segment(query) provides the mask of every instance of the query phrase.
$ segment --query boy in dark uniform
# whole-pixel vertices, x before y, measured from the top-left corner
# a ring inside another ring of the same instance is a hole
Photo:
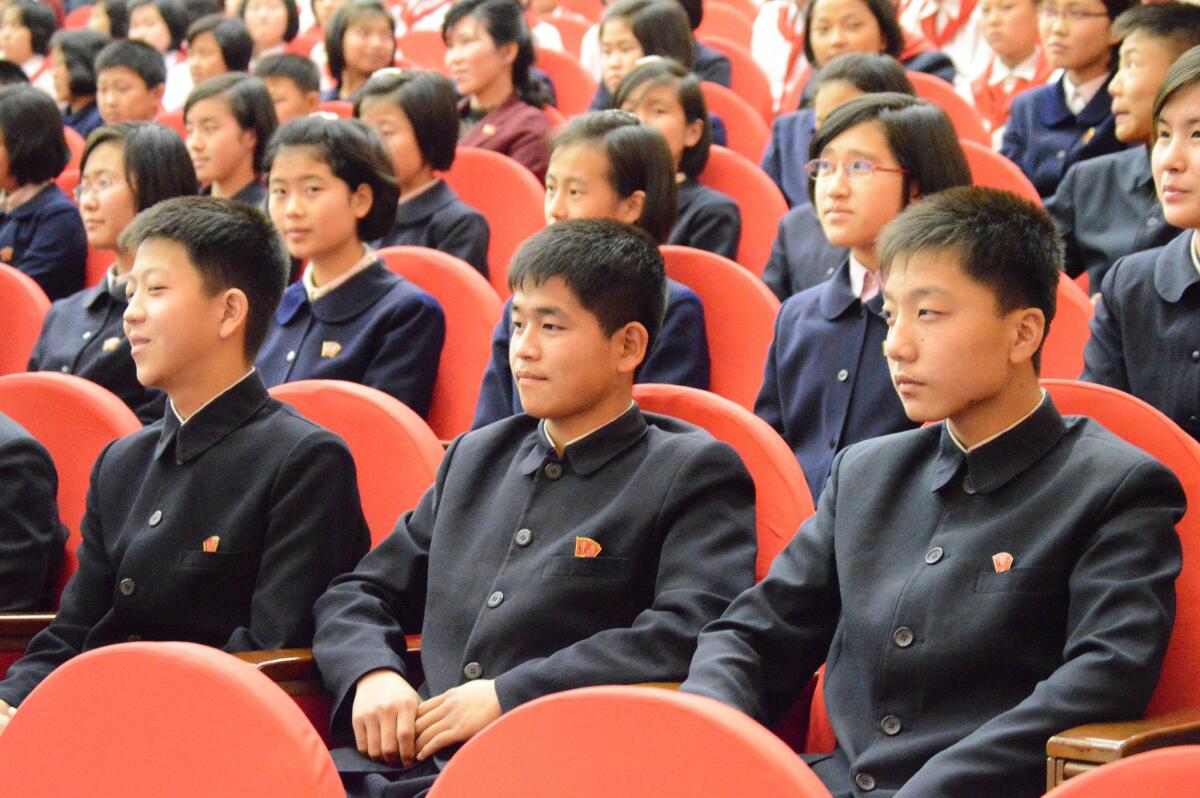
[[[54,622],[34,638],[0,684],[0,730],[15,707],[57,666],[84,650],[126,640],[187,640],[235,651],[309,645],[313,632],[311,605],[334,577],[351,568],[369,547],[369,534],[360,508],[353,459],[342,441],[271,399],[251,364],[283,289],[288,264],[274,231],[261,212],[226,200],[192,197],[167,200],[140,214],[122,235],[121,246],[136,255],[129,282],[125,327],[140,382],[165,390],[169,398],[164,419],[107,446],[93,467],[76,573],[66,587]]]
[[[754,488],[736,453],[701,430],[673,419],[643,414],[632,400],[633,376],[660,325],[665,297],[663,262],[652,239],[634,228],[607,220],[569,220],[549,227],[522,245],[509,268],[514,328],[509,357],[525,412],[460,437],[449,447],[433,487],[353,573],[337,580],[317,604],[314,655],[334,699],[334,732],[352,731],[358,748],[334,751],[352,795],[416,795],[429,786],[450,752],[506,710],[545,694],[588,685],[674,680],[684,677],[699,630],[754,580]],[[404,634],[421,632],[425,685],[414,691],[403,662]]]
[[[1047,738],[1077,724],[1141,716],[1154,690],[1173,623],[1180,548],[1174,525],[1184,512],[1184,497],[1176,478],[1163,466],[1085,417],[1061,417],[1038,383],[1038,357],[1054,309],[1062,246],[1046,213],[1004,191],[956,187],[911,206],[887,227],[879,245],[888,331],[885,348],[894,384],[911,420],[946,422],[855,444],[838,454],[815,516],[804,524],[761,583],[737,598],[723,617],[703,630],[684,690],[713,697],[766,722],[787,710],[821,663],[826,663],[825,700],[837,741],[835,752],[809,762],[835,796],[1020,797],[1043,793]]]

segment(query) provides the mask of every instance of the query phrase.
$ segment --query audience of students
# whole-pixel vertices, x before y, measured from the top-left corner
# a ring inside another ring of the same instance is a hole
[[[96,99],[97,89],[96,83],[95,60],[99,53],[110,41],[109,36],[90,30],[60,30],[51,38],[51,50],[55,95],[63,110],[64,123],[85,137],[102,124]]]
[[[247,29],[241,20],[213,14],[202,17],[190,25],[186,34],[188,67],[193,86],[198,86],[210,78],[231,72],[248,72],[253,49],[253,42]]]
[[[1040,43],[1038,24],[1039,0],[982,0],[978,7],[982,35],[993,54],[982,73],[970,82],[970,98],[997,147],[1002,143],[1004,127],[1007,123],[1013,98],[1017,95],[1046,83],[1055,71]]]
[[[228,198],[259,209],[265,209],[267,191],[262,181],[264,152],[278,125],[269,93],[261,80],[241,73],[231,73],[210,79],[193,90],[184,108],[187,143],[198,181],[204,186],[201,192],[216,197]]]

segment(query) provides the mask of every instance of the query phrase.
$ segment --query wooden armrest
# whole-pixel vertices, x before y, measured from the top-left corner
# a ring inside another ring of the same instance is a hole
[[[1153,718],[1131,721],[1082,725],[1053,736],[1046,745],[1048,778],[1048,789],[1073,776],[1092,769],[1102,764],[1145,751],[1170,746],[1200,743],[1200,709],[1190,709]]]
[[[678,690],[681,684],[680,682],[650,682],[646,683],[639,683],[633,686],[655,688],[671,690]]]
[[[252,651],[235,653],[235,657],[254,666],[262,673],[278,683],[314,680],[318,678],[317,670],[311,649],[303,648],[288,648],[290,649]],[[421,635],[407,635],[406,640],[407,654],[420,653]]]
[[[24,651],[30,639],[53,621],[56,613],[0,613],[0,651]]]

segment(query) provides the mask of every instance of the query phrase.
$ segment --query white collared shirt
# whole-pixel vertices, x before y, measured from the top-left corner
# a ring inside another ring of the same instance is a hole
[[[849,278],[851,291],[855,296],[867,301],[879,293],[877,287],[871,296],[866,297],[862,297],[864,284],[868,270],[851,254],[849,257]]]
[[[626,413],[635,406],[636,402],[632,400],[630,405],[620,413],[607,421],[597,426],[585,433],[569,441],[563,445],[561,451],[565,452],[566,448],[578,442],[600,430],[622,417]],[[543,422],[540,426],[545,437],[552,447],[559,450],[557,445],[549,431],[548,426]]]
[[[1015,422],[1004,429],[985,439],[969,447],[963,445],[954,434],[947,420],[947,430],[952,440],[963,453],[968,453],[985,445],[1005,434],[1021,424],[1031,416],[1044,404],[1047,394],[1045,389],[1041,389],[1041,400],[1026,414],[1020,419]]]
[[[1036,77],[1041,52],[1040,47],[1035,46],[1033,53],[1027,58],[1013,67],[1009,67],[997,56],[992,63],[987,85],[991,86],[1002,85],[1004,92],[1011,92],[1018,80],[1031,81]]]
[[[1200,272],[1200,256],[1197,252],[1197,237],[1194,233],[1192,241],[1192,246],[1190,247],[1190,251],[1193,265],[1199,274]]]
[[[1073,115],[1078,116],[1096,94],[1104,85],[1110,75],[1106,73],[1078,86],[1073,83],[1068,74],[1063,76],[1063,88],[1066,105]]]
[[[330,293],[376,262],[377,257],[374,251],[364,243],[363,248],[364,253],[362,258],[352,267],[341,275],[322,286],[316,286],[312,273],[313,269],[311,264],[306,268],[302,276],[302,282],[310,304]]]

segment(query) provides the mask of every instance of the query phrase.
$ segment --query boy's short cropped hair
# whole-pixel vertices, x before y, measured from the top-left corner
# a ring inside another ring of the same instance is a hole
[[[835,82],[844,82],[867,94],[886,92],[915,96],[916,91],[903,65],[893,57],[886,54],[850,52],[835,57],[815,75],[816,88]]]
[[[1039,308],[1045,316],[1044,343],[1056,311],[1056,295],[1064,260],[1064,246],[1053,220],[1040,206],[1009,192],[988,188],[966,186],[949,189],[913,203],[885,228],[878,241],[879,273],[884,283],[894,263],[918,253],[948,253],[956,256],[964,274],[994,293],[998,312],[1004,314],[1022,308]],[[1041,345],[1033,359],[1034,369],[1040,369]]]
[[[410,122],[423,159],[436,170],[445,171],[451,168],[456,152],[458,131],[461,121],[457,107],[458,95],[449,79],[434,71],[386,68],[375,73],[357,94],[354,107],[355,117],[359,117],[364,104],[384,99],[398,106]]]
[[[21,66],[13,62],[6,59],[0,59],[0,87],[18,84],[28,84],[29,80]]]
[[[319,70],[311,59],[291,53],[277,53],[265,57],[258,61],[253,72],[254,76],[264,80],[271,78],[285,78],[291,80],[302,93],[320,92],[320,77]]]
[[[126,39],[118,39],[105,46],[96,57],[95,70],[97,78],[108,69],[123,67],[138,75],[150,90],[166,83],[166,68],[162,55],[151,46],[143,42]]]
[[[561,278],[583,307],[596,317],[605,335],[611,335],[629,322],[640,322],[648,332],[647,352],[652,347],[662,324],[666,301],[665,266],[656,242],[642,228],[607,219],[572,219],[551,225],[524,242],[514,255],[508,270],[508,284],[511,291],[544,284],[554,278]]]
[[[51,44],[52,48],[57,48],[62,54],[68,74],[69,90],[74,97],[87,97],[96,95],[96,78],[95,65],[96,57],[111,40],[108,35],[88,29],[68,29],[59,31],[52,36]]]
[[[36,54],[45,56],[49,53],[51,39],[57,28],[57,20],[54,12],[49,6],[35,0],[20,0],[9,7],[16,8],[21,22],[30,32],[31,49]]]
[[[1123,12],[1113,21],[1112,32],[1114,39],[1122,40],[1137,31],[1163,41],[1172,51],[1172,59],[1176,58],[1189,49],[1200,44],[1200,7],[1187,3],[1168,2],[1134,6]]]
[[[187,10],[183,4],[182,0],[128,0],[127,11],[131,17],[136,10],[144,6],[152,5],[157,9],[168,29],[170,37],[169,50],[174,51],[179,49],[184,40],[190,21]]]
[[[182,246],[211,296],[233,287],[243,291],[248,301],[245,335],[245,357],[252,362],[263,341],[285,288],[290,265],[277,232],[265,215],[259,210],[232,200],[192,196],[168,199],[138,214],[120,236],[119,247],[134,254],[143,242],[153,239],[172,241]]]
[[[210,78],[193,89],[184,104],[184,119],[195,104],[204,100],[217,97],[222,99],[241,128],[255,132],[256,140],[253,157],[254,171],[261,174],[266,148],[278,125],[273,103],[266,87],[260,79],[238,72],[231,72]]]
[[[186,41],[190,46],[200,36],[207,33],[212,35],[222,53],[222,58],[228,71],[233,72],[247,72],[253,53],[253,41],[244,23],[240,18],[232,17],[227,18],[219,14],[210,14],[194,21],[187,30]]]
[[[101,145],[115,143],[122,146],[125,178],[133,196],[135,210],[141,211],[169,198],[197,195],[199,188],[193,165],[185,144],[175,131],[160,124],[149,122],[130,122],[97,128],[88,136],[80,165],[80,173],[84,171],[93,152]]]
[[[63,131],[63,118],[55,102],[45,93],[28,84],[15,84],[0,88],[0,130],[7,153],[8,169],[18,185],[36,184],[55,179],[62,173],[70,158]]]

